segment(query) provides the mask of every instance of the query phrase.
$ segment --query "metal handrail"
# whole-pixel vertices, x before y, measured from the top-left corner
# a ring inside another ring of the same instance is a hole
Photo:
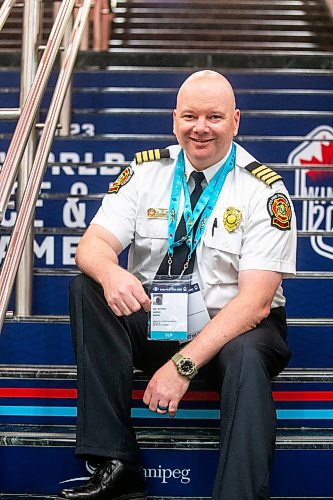
[[[5,0],[0,9],[0,32],[1,32],[16,2],[16,0]],[[20,115],[21,110],[18,108],[13,109],[7,108],[0,108],[0,119],[17,119]]]
[[[64,0],[62,3],[50,34],[47,45],[40,62],[34,81],[22,110],[21,115],[19,119],[0,174],[0,224],[2,220],[12,191],[13,185],[15,181],[20,163],[42,99],[43,95],[59,49],[62,38],[75,3],[75,0]]]
[[[16,0],[4,0],[4,2],[0,9],[0,33],[2,29],[11,11],[11,10],[16,2]]]
[[[29,179],[27,184],[7,251],[0,277],[0,331],[4,321],[12,289],[27,235],[29,230],[48,157],[56,129],[59,116],[71,77],[85,26],[87,22],[91,6],[93,0],[84,0],[79,9],[64,62],[61,68],[42,134],[39,143]],[[64,0],[62,7],[59,11],[57,19],[62,18],[68,19],[74,6],[75,0],[68,1]],[[47,60],[47,67],[36,73],[42,75],[50,70],[48,61],[55,58],[51,58]],[[18,163],[15,155],[11,161],[14,167]],[[56,45],[58,41],[52,40],[52,44]],[[15,153],[20,156],[20,149]],[[13,166],[12,170],[16,175],[16,171]],[[30,113],[34,113],[34,109],[30,109]],[[67,12],[62,8],[66,5]]]

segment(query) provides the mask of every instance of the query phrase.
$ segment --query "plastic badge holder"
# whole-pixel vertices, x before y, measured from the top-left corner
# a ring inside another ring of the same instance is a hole
[[[151,281],[149,287],[149,292],[151,299],[151,308],[148,320],[148,339],[152,340],[167,341],[186,341],[188,337],[188,295],[191,283],[192,275],[185,275],[181,276],[155,276]]]

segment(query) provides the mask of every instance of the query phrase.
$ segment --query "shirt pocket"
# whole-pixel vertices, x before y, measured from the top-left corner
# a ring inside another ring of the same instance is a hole
[[[229,233],[224,227],[219,228],[215,228],[212,233],[212,228],[208,228],[207,232],[204,239],[203,251],[204,275],[208,284],[233,284],[238,283],[239,261],[241,252],[242,240],[242,231],[237,231]]]
[[[167,237],[168,239],[168,223],[167,219],[149,219],[146,217],[142,217],[138,216],[136,221],[135,238],[135,243],[137,258],[139,260],[143,263],[147,263],[149,268],[149,272],[153,272],[155,273],[167,250],[168,246]]]

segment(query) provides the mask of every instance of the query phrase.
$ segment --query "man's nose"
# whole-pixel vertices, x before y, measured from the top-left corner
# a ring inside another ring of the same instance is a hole
[[[197,133],[201,134],[207,132],[208,128],[208,125],[206,120],[203,116],[202,118],[198,118],[195,123],[194,130]]]

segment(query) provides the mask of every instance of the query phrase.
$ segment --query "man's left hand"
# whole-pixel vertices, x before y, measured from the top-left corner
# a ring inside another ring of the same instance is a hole
[[[172,361],[168,361],[155,373],[149,382],[144,394],[143,401],[149,408],[152,411],[163,414],[169,413],[170,417],[175,417],[179,403],[189,386],[189,380],[185,377],[179,374],[175,365]]]

